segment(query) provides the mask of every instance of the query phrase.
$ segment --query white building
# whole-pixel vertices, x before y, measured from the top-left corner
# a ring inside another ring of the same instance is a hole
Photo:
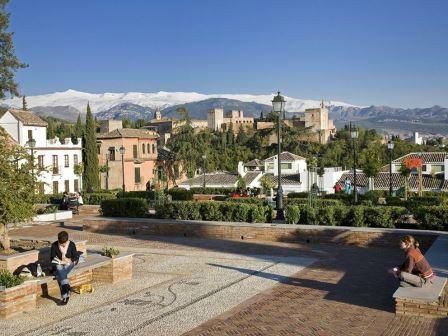
[[[47,140],[47,123],[33,112],[13,109],[10,109],[0,117],[0,124],[20,146],[29,148],[28,140],[35,139],[35,146],[33,152],[35,160],[34,168],[39,172],[38,181],[40,182],[39,187],[39,193],[51,194],[66,191],[71,192],[82,190],[81,176],[74,174],[74,166],[78,164],[82,163],[82,139],[79,138],[77,144],[73,144],[70,138],[66,139],[63,144],[56,138],[51,140]]]

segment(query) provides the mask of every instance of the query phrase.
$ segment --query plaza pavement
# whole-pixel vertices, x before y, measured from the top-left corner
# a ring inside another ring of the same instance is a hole
[[[308,245],[246,241],[231,241],[167,237],[128,237],[82,232],[76,222],[68,230],[72,239],[89,239],[88,249],[99,249],[102,245],[116,246],[123,250],[136,252],[133,280],[124,284],[98,286],[95,293],[87,295],[74,295],[67,307],[59,307],[49,300],[40,300],[38,309],[34,312],[12,320],[0,322],[0,335],[182,335],[334,335],[448,335],[448,320],[405,317],[395,317],[392,295],[397,286],[385,271],[400,262],[403,257],[398,249],[370,248],[324,245]],[[57,226],[45,225],[18,229],[11,232],[11,237],[53,237],[62,229]]]

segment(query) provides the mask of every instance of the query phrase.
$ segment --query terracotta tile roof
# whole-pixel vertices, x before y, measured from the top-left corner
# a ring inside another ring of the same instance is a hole
[[[227,173],[214,173],[212,174],[205,174],[205,181],[206,185],[218,185],[226,187],[236,187],[237,180],[239,175]],[[195,177],[182,182],[180,185],[188,185],[192,186],[197,185],[202,186],[204,182],[204,175],[199,175]]]
[[[155,132],[150,130],[144,129],[138,129],[124,128],[122,129],[116,129],[108,133],[101,134],[97,135],[98,140],[99,139],[116,138],[146,138],[157,139],[159,135]]]
[[[27,111],[15,109],[9,109],[8,111],[18,120],[22,122],[24,125],[29,126],[48,126],[47,122],[42,119],[35,113],[31,111]]]
[[[393,159],[393,163],[401,163],[404,159],[408,159],[421,158],[423,161],[423,163],[443,163],[448,154],[447,152],[413,152],[401,157],[394,160]]]
[[[423,186],[423,190],[448,190],[448,181],[443,179],[442,175],[435,176],[427,175],[423,175],[422,178]],[[374,190],[389,190],[389,173],[379,173],[373,180]],[[401,188],[404,184],[404,177],[399,173],[392,173],[392,186],[394,190]],[[414,174],[409,176],[408,184],[410,190],[414,191],[418,191],[418,176]],[[361,173],[357,173],[357,185],[360,187],[368,187],[368,177],[364,173],[360,172]],[[343,185],[346,177],[353,183],[354,179],[353,177],[353,173],[344,173],[338,181],[337,184]]]
[[[244,175],[244,179],[247,185],[248,185],[254,181],[262,172],[261,171],[258,171],[254,172],[247,172],[245,176]]]
[[[280,160],[283,162],[290,162],[298,160],[306,160],[304,157],[290,153],[291,152],[282,152],[280,155]],[[276,156],[272,156],[266,159],[265,162],[274,162],[274,158],[277,156],[275,155]]]
[[[294,174],[290,175],[282,175],[281,180],[282,185],[297,185],[301,184],[300,175],[301,174]],[[277,186],[278,182],[278,177],[273,175],[274,174],[268,174],[266,175],[270,175],[276,186]]]
[[[250,161],[243,165],[246,167],[262,167],[264,165],[264,161],[263,160],[255,159]]]

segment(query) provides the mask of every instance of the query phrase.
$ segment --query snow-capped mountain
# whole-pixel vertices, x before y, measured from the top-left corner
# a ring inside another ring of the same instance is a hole
[[[70,106],[75,108],[80,111],[84,112],[88,101],[94,113],[102,112],[120,104],[127,103],[134,104],[153,109],[159,108],[163,109],[171,106],[204,100],[212,98],[224,98],[242,101],[243,102],[253,102],[261,104],[270,105],[274,94],[262,95],[238,94],[213,94],[209,95],[192,92],[168,92],[162,91],[155,93],[142,93],[138,92],[118,93],[101,93],[99,94],[82,92],[70,89],[66,91],[26,97],[27,103],[29,108],[40,106],[52,107],[57,106]],[[286,110],[290,112],[301,112],[308,108],[318,107],[320,102],[316,100],[307,100],[294,98],[286,96]],[[1,104],[13,107],[22,107],[22,98],[15,98],[3,100]],[[326,101],[327,105],[346,107],[353,107],[354,105],[342,102],[334,101]]]

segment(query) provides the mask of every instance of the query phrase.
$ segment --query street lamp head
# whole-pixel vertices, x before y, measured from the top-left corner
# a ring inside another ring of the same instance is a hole
[[[281,113],[284,112],[285,106],[286,101],[283,96],[280,95],[280,92],[278,92],[277,96],[274,97],[272,101],[273,109],[273,111],[277,113]]]
[[[121,146],[119,149],[120,154],[123,155],[125,154],[126,150],[124,146]]]
[[[33,139],[29,139],[27,143],[27,144],[29,148],[35,148],[36,144],[36,140],[32,138]]]
[[[353,139],[357,139],[358,137],[358,131],[356,127],[357,126],[353,126],[351,129],[351,138]]]
[[[387,146],[389,150],[393,150],[394,146],[394,143],[390,140],[389,139]]]

